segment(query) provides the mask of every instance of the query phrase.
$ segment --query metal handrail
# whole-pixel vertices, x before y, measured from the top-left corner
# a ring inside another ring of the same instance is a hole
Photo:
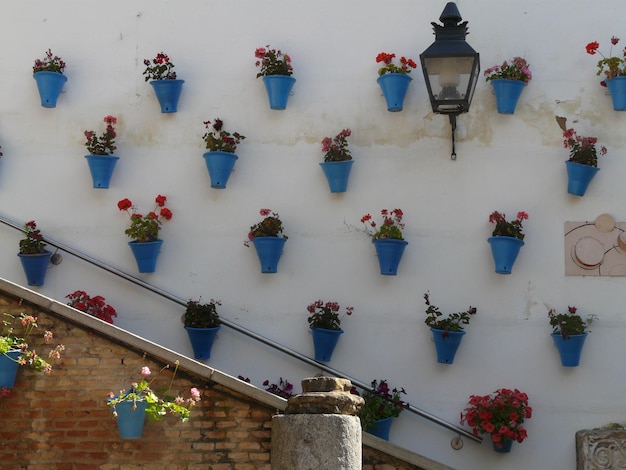
[[[131,275],[53,239],[43,236],[43,241],[52,246],[117,276],[182,306],[186,306],[186,300]],[[371,386],[332,368],[325,364],[314,360],[296,351],[286,347],[274,341],[226,319],[220,317],[221,324],[303,362],[338,377],[347,378],[354,385],[364,390],[373,391]],[[408,404],[407,410],[467,438],[480,443],[482,438],[475,436],[470,432],[417,407]],[[14,229],[24,232],[23,226],[0,215],[0,222]]]

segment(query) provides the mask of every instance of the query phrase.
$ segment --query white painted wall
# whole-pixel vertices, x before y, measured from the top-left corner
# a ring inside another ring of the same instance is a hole
[[[44,234],[135,275],[137,271],[124,234],[128,220],[115,203],[126,196],[148,211],[156,194],[166,195],[175,217],[160,232],[165,241],[155,274],[138,276],[183,298],[220,298],[222,316],[312,357],[313,349],[306,322],[306,305],[319,298],[355,307],[330,365],[364,382],[384,378],[407,389],[409,402],[455,424],[470,394],[486,394],[500,387],[517,387],[528,393],[535,414],[527,424],[529,439],[505,456],[494,455],[489,444],[466,443],[460,452],[450,449],[452,434],[406,412],[394,424],[391,441],[459,469],[572,469],[575,464],[574,435],[577,430],[621,420],[625,399],[623,278],[564,277],[562,222],[592,219],[605,212],[625,221],[623,176],[626,114],[614,111],[594,72],[597,58],[586,55],[584,45],[597,39],[606,54],[611,35],[624,36],[622,0],[605,0],[601,8],[591,2],[457,1],[470,30],[468,42],[481,53],[482,70],[515,55],[525,55],[535,76],[523,94],[515,116],[497,115],[490,85],[480,79],[470,113],[459,118],[457,162],[451,161],[448,119],[432,114],[420,70],[415,71],[403,113],[388,113],[377,84],[375,56],[383,50],[416,59],[433,40],[430,21],[437,21],[446,2],[394,0],[384,3],[355,1],[137,1],[81,2],[63,0],[4,3],[0,8],[2,59],[0,118],[0,214],[20,222],[35,219]],[[59,299],[77,289],[104,296],[120,312],[116,324],[185,354],[192,352],[178,318],[183,311],[66,255],[61,265],[51,268],[40,292]],[[209,363],[230,374],[247,376],[256,384],[282,377],[296,383],[318,371],[250,342],[236,332],[222,330]],[[397,277],[379,276],[373,247],[365,235],[346,229],[365,213],[398,206],[405,211],[408,246]],[[584,199],[566,194],[565,151],[554,115],[566,115],[582,135],[595,135],[610,150]],[[569,304],[601,317],[586,344],[580,368],[563,370],[551,341],[545,304],[564,310]],[[479,307],[453,366],[439,366],[424,318],[423,293],[429,289],[432,301],[446,312]],[[218,118],[247,137],[238,150],[239,158],[226,190],[211,190],[203,159],[203,120]],[[297,80],[287,111],[270,111],[262,82],[255,79],[254,49],[269,44],[291,54]],[[531,215],[525,224],[526,242],[510,276],[495,275],[487,238],[492,231],[487,218],[494,209],[512,215],[523,209]],[[118,116],[118,163],[110,190],[92,190],[83,145],[85,128],[101,131],[106,114]],[[242,244],[261,207],[279,211],[289,236],[277,275],[261,274],[255,252]],[[355,162],[347,194],[331,195],[318,163],[322,160],[320,141],[346,127],[352,128],[351,147]],[[162,115],[150,86],[143,81],[143,59],[167,51],[185,83],[177,114]],[[67,83],[55,109],[41,108],[30,67],[49,47],[67,62]],[[0,225],[1,277],[25,283],[16,253],[20,233]]]

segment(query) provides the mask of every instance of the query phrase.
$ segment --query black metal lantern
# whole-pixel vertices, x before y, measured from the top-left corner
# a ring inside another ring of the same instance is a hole
[[[456,159],[454,136],[456,125],[456,116],[468,111],[470,106],[480,70],[479,55],[464,39],[468,33],[467,21],[461,23],[462,19],[455,3],[448,2],[439,19],[443,25],[432,22],[435,37],[435,41],[419,56],[433,112],[448,115],[452,128],[452,159]]]

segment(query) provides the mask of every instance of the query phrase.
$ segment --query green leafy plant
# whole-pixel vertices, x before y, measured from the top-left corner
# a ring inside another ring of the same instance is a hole
[[[522,81],[526,83],[532,79],[532,74],[530,70],[529,65],[525,59],[520,57],[515,57],[510,61],[505,60],[501,65],[496,65],[484,71],[484,75],[487,81],[498,79],[502,79]]]
[[[268,45],[264,47],[260,47],[255,50],[256,66],[261,68],[257,74],[257,78],[268,75],[280,75],[291,76],[293,72],[293,69],[291,65],[291,57],[280,50],[273,49]]]
[[[162,399],[151,387],[153,382],[164,370],[169,368],[169,365],[164,366],[155,377],[148,381],[151,371],[148,366],[143,366],[141,370],[141,378],[139,382],[132,380],[130,389],[121,390],[117,396],[114,392],[110,392],[107,404],[113,408],[113,414],[116,419],[118,415],[115,406],[121,402],[133,402],[133,411],[136,407],[136,403],[144,401],[147,403],[146,414],[151,420],[161,420],[168,412],[176,415],[184,422],[188,421],[190,414],[190,410],[201,398],[199,390],[194,387],[190,389],[190,398],[185,399],[181,396],[173,396],[169,394],[178,369],[179,364],[176,360],[174,372],[172,376]]]
[[[555,309],[549,309],[548,314],[551,327],[552,326],[554,334],[560,334],[565,340],[571,335],[579,335],[590,331],[589,328],[597,316],[593,314],[589,314],[585,320],[577,312],[577,308],[574,306],[568,306],[568,313],[557,313]]]
[[[105,298],[101,296],[90,297],[85,291],[78,290],[66,296],[71,301],[67,304],[76,309],[93,316],[108,323],[113,324],[113,317],[117,316],[116,310],[111,305],[107,304]]]
[[[35,60],[33,68],[33,73],[40,72],[44,71],[55,72],[62,74],[66,66],[65,62],[59,57],[53,54],[49,48],[45,53],[45,56],[43,60],[37,59]]]
[[[467,311],[450,314],[443,318],[442,317],[443,315],[439,308],[430,303],[429,292],[428,292],[423,295],[427,307],[425,323],[432,328],[444,331],[444,334],[451,331],[456,332],[463,331],[463,325],[468,325],[470,322],[471,316],[477,313],[477,308],[470,306]]]
[[[585,165],[597,167],[598,161],[598,150],[596,149],[597,137],[585,137],[579,136],[573,128],[567,128],[567,118],[556,115],[556,120],[559,126],[563,131],[563,142],[564,148],[568,148],[570,153],[569,161]],[[607,150],[605,146],[601,146],[599,151],[600,155],[607,155]]]
[[[39,229],[37,229],[36,222],[32,220],[25,223],[24,228],[25,238],[19,241],[19,254],[35,254],[44,253],[46,244],[44,243],[43,238]]]
[[[626,46],[623,51],[623,57],[612,57],[612,47],[619,43],[620,39],[612,35],[611,40],[611,46],[608,58],[598,51],[599,47],[599,43],[596,41],[591,42],[586,45],[586,52],[591,55],[599,54],[603,57],[597,63],[598,70],[596,75],[600,76],[603,72],[607,81],[613,78],[613,77],[626,75]],[[605,80],[601,80],[601,85],[606,86]]]
[[[151,62],[149,59],[144,59],[144,64],[147,67],[144,71],[142,75],[146,75],[145,80],[146,82],[150,80],[173,80],[177,78],[176,72],[173,71],[174,65],[170,60],[169,56],[163,52],[159,52]]]
[[[530,218],[526,212],[521,211],[517,213],[517,219],[510,222],[506,220],[506,215],[495,210],[489,217],[489,222],[496,224],[491,236],[505,236],[517,238],[523,240],[525,236],[522,232],[523,229],[522,224],[523,220]]]
[[[384,63],[385,65],[378,70],[378,75],[381,76],[387,73],[395,73],[408,74],[411,72],[410,68],[414,69],[418,66],[412,59],[408,59],[404,56],[400,57],[400,66],[395,65],[392,61],[396,57],[395,53],[388,53],[382,52],[377,55],[376,60],[377,63]]]
[[[402,220],[404,215],[402,210],[398,208],[392,210],[384,209],[380,212],[383,218],[383,221],[379,228],[377,223],[372,220],[372,216],[368,213],[361,218],[361,223],[365,224],[365,233],[374,239],[392,239],[403,240],[402,229],[406,228]]]
[[[282,234],[283,238],[288,239],[288,236],[283,233],[283,225],[278,213],[274,212],[270,209],[261,209],[259,213],[264,219],[260,222],[250,227],[250,230],[248,234],[248,239],[243,243],[247,246],[249,246],[249,241],[252,241],[256,237],[278,237]]]
[[[349,129],[344,129],[337,135],[334,138],[326,137],[322,140],[322,151],[325,153],[324,158],[324,162],[333,162],[350,160],[352,159],[346,138],[351,135],[351,130]]]
[[[113,125],[117,123],[117,118],[111,115],[106,115],[103,120],[107,124],[106,128],[101,137],[96,136],[95,132],[90,130],[85,130],[84,133],[86,140],[85,146],[86,146],[90,154],[95,155],[112,155],[116,149],[115,142],[116,132]]]
[[[209,151],[220,151],[234,153],[237,147],[246,137],[237,132],[231,133],[223,129],[223,121],[217,117],[213,122],[209,121],[204,121],[206,131],[203,137],[206,147]]]
[[[483,434],[490,434],[492,440],[496,447],[502,447],[504,440],[512,439],[520,443],[527,439],[527,432],[523,425],[524,421],[532,417],[532,409],[529,405],[527,394],[516,389],[512,390],[501,388],[489,395],[484,396],[472,395],[468,402],[469,406],[461,413],[461,424],[467,423],[471,427],[474,435]]]
[[[398,417],[403,410],[410,404],[402,400],[402,395],[406,395],[404,388],[399,389],[395,388],[391,389],[387,380],[373,380],[371,383],[371,390],[365,390],[362,396],[365,401],[364,407],[359,411],[358,415],[361,421],[362,428],[366,431],[373,427],[374,423],[379,420],[391,417]],[[350,393],[360,395],[354,387]]]
[[[318,300],[307,306],[307,310],[310,314],[307,320],[310,326],[314,328],[322,328],[332,330],[340,330],[341,319],[339,316],[340,306],[337,302]],[[349,316],[353,314],[354,307],[346,307],[345,315]]]
[[[184,326],[194,328],[214,328],[220,325],[220,319],[217,310],[217,306],[222,304],[217,300],[211,299],[210,303],[200,303],[200,300],[189,300],[186,305],[186,310],[183,316],[183,320]]]
[[[125,230],[125,234],[134,241],[141,243],[155,241],[158,239],[159,231],[162,225],[162,220],[170,220],[172,217],[172,211],[165,206],[167,198],[162,195],[158,195],[155,199],[156,205],[154,210],[145,215],[136,212],[136,209],[131,200],[126,198],[119,201],[117,205],[120,211],[125,211],[129,214],[131,223],[129,228]]]
[[[9,313],[4,313],[2,322],[3,324],[2,334],[0,336],[0,354],[1,354],[23,366],[27,366],[38,372],[43,372],[48,376],[51,372],[53,366],[40,355],[33,347],[35,340],[31,341],[31,336],[38,327],[38,318],[22,312],[18,317]],[[60,344],[53,347],[48,354],[48,359],[56,360],[60,359],[62,354],[65,349],[64,345]],[[42,336],[44,344],[51,345],[54,339],[52,331],[46,330]],[[10,351],[19,351],[20,355],[15,359],[11,358],[7,353]]]

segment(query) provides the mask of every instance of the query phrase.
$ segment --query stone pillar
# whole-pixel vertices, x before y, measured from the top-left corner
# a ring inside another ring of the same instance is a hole
[[[315,377],[302,380],[303,393],[290,398],[284,415],[277,415],[272,418],[272,437],[271,466],[272,470],[360,470],[362,466],[362,434],[360,420],[356,415],[365,403],[361,397],[350,394],[351,384],[350,380],[327,377]]]

